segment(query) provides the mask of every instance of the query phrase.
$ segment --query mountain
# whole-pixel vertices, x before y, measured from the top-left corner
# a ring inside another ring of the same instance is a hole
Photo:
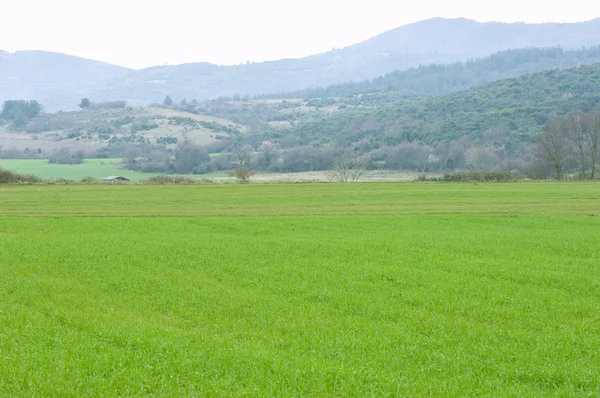
[[[48,53],[26,52],[0,58],[0,99],[28,97],[38,99],[50,109],[76,107],[75,97],[90,96],[94,101],[125,100],[134,105],[161,102],[167,94],[177,100],[184,98],[201,100],[234,95],[254,95],[272,92],[290,91],[351,81],[371,79],[396,70],[404,70],[421,65],[452,63],[488,55],[499,51],[516,48],[560,46],[565,49],[573,49],[600,44],[600,18],[586,22],[566,24],[482,23],[465,19],[445,19],[437,18],[404,26],[355,45],[300,59],[287,59],[271,62],[232,66],[219,66],[203,63],[156,67],[133,72],[123,68],[94,63],[101,74],[82,72],[75,68],[68,68],[73,73],[65,73],[60,64],[73,58],[54,54],[50,69],[43,58]],[[7,58],[12,61],[12,75],[7,77],[4,71]],[[90,61],[80,60],[79,65],[84,71],[90,68]],[[30,67],[21,68],[20,63],[27,65],[29,61]],[[38,69],[31,69],[34,64]]]
[[[39,101],[49,110],[57,110],[63,108],[75,108],[81,98],[106,88],[107,82],[122,78],[133,71],[127,68],[82,58],[57,53],[40,51],[22,51],[14,53],[0,52],[0,102],[10,99],[35,99]]]
[[[238,94],[245,95],[296,90],[305,88],[374,78],[395,70],[403,70],[421,65],[444,64],[480,57],[504,50],[518,48],[559,46],[566,49],[573,49],[600,44],[600,19],[580,23],[564,24],[526,24],[484,23],[463,19],[446,19],[436,18],[398,28],[358,44],[342,49],[300,59],[291,59],[255,64],[223,67],[207,64],[191,64],[150,68],[129,76],[99,95],[101,100],[125,98],[134,103],[145,103],[149,101],[161,101],[167,94],[179,99],[184,98],[208,99]]]
[[[350,82],[333,85],[322,88],[312,88],[284,93],[276,93],[260,96],[261,99],[309,99],[356,96],[380,92],[379,96],[387,94],[391,101],[400,96],[406,97],[411,93],[419,94],[440,95],[461,91],[495,81],[550,69],[562,69],[600,62],[600,45],[578,50],[565,50],[559,47],[543,48],[532,48],[505,50],[483,58],[443,65],[427,65],[403,71],[395,71],[374,79],[360,82]]]

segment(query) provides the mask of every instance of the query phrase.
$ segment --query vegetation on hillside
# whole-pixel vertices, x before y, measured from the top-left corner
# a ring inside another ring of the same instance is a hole
[[[258,97],[268,99],[293,99],[297,98],[312,99],[338,97],[339,103],[349,103],[355,96],[363,96],[368,98],[370,94],[386,93],[390,103],[399,97],[408,98],[410,93],[441,95],[464,90],[496,81],[526,74],[556,69],[566,69],[571,67],[600,62],[600,45],[579,50],[565,50],[559,47],[514,49],[504,51],[482,58],[449,64],[440,64],[424,65],[404,71],[395,71],[374,79],[361,82],[349,82],[318,88],[310,88],[298,91],[266,94]],[[372,104],[373,100],[367,102]]]
[[[517,141],[528,141],[538,134],[552,112],[561,115],[576,110],[586,111],[596,109],[600,104],[600,63],[563,70],[551,70],[496,82],[469,90],[433,98],[417,103],[403,104],[399,106],[362,110],[355,112],[341,112],[317,118],[313,121],[300,124],[291,132],[306,141],[321,140],[325,137],[353,142],[372,137],[380,143],[396,143],[418,141],[429,143],[452,140],[465,136],[476,142],[484,140],[486,131],[495,130],[504,131]]]

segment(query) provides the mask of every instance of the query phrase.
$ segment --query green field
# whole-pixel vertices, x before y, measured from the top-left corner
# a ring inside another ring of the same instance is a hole
[[[600,385],[600,183],[535,183],[499,184],[284,184],[176,186],[113,185],[56,185],[0,186],[0,396],[495,396],[599,396]]]
[[[59,179],[80,180],[86,177],[91,177],[99,179],[109,176],[116,175],[125,177],[133,181],[140,181],[160,174],[158,173],[148,173],[126,170],[118,167],[122,159],[86,159],[84,164],[75,165],[49,164],[48,160],[40,159],[0,159],[0,168],[2,168],[20,173],[32,174],[44,179]],[[218,178],[227,177],[225,172],[216,174],[197,176],[199,178]],[[196,176],[185,176],[193,178]]]

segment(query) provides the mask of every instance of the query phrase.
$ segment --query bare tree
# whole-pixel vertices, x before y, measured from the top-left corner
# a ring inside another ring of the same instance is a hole
[[[587,145],[590,153],[591,171],[591,179],[595,179],[596,170],[598,167],[598,158],[600,154],[600,112],[595,112],[587,115],[588,123]]]
[[[565,174],[566,166],[570,145],[568,137],[564,132],[564,126],[562,120],[556,116],[552,116],[548,122],[542,135],[538,137],[533,153],[536,158],[554,168],[558,179],[563,179]]]
[[[370,164],[370,160],[369,158],[352,153],[347,153],[338,157],[333,160],[332,167],[328,174],[328,179],[333,182],[357,182],[367,171]]]
[[[246,168],[237,168],[232,170],[229,174],[237,179],[239,183],[248,183],[250,182],[250,178],[254,173],[248,169]]]
[[[596,170],[598,166],[598,158],[600,150],[600,113],[596,112],[590,113],[581,113],[571,113],[563,123],[564,133],[568,134],[572,149],[572,153],[577,161],[581,178],[585,179],[589,178],[594,179],[596,175]]]
[[[579,166],[580,178],[585,179],[587,178],[587,174],[588,166],[587,162],[588,158],[587,153],[587,119],[584,113],[570,113],[567,118],[559,120],[563,134],[565,134],[570,142],[570,147],[572,155],[576,158]]]

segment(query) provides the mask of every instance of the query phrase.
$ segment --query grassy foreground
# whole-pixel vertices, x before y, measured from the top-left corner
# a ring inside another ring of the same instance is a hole
[[[589,183],[405,184],[343,184],[167,186],[44,185],[0,186],[0,396],[133,396],[138,395],[295,396],[454,396],[477,395],[512,396],[596,396],[600,391],[600,216],[600,184]]]

